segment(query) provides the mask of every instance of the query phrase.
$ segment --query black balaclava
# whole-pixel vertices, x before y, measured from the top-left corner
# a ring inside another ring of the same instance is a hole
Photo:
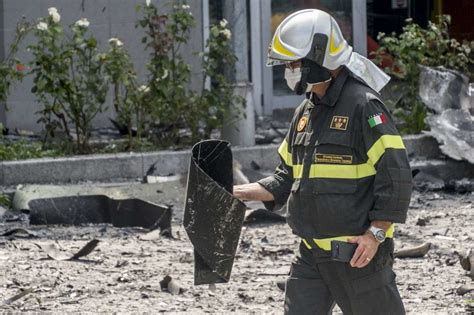
[[[315,62],[309,59],[303,57],[301,68],[301,79],[296,85],[294,90],[297,95],[301,95],[305,93],[307,88],[307,84],[311,84],[323,82],[329,80],[331,77],[331,72],[327,69],[321,66]]]

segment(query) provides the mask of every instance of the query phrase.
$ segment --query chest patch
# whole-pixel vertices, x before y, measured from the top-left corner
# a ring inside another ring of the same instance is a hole
[[[308,116],[305,116],[301,117],[297,125],[297,131],[300,132],[305,128],[308,122]]]
[[[332,129],[342,130],[346,130],[348,125],[349,117],[343,116],[333,116],[330,127]]]
[[[316,163],[321,163],[340,164],[352,164],[352,155],[346,155],[326,154],[322,154],[318,153],[315,155],[315,159]]]

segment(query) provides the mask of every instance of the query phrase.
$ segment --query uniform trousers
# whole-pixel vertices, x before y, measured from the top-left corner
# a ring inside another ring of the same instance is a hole
[[[300,251],[291,267],[290,275],[286,284],[284,314],[331,314],[333,308],[336,303],[345,315],[354,314],[385,314],[405,314],[404,307],[395,282],[395,275],[392,269],[393,263],[393,239],[388,238],[379,247],[375,256],[365,268],[354,268],[348,263],[332,261],[330,257],[330,252],[317,248],[309,249],[301,242]]]

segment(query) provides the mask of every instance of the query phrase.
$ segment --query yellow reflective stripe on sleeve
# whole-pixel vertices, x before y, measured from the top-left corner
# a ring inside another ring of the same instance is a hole
[[[346,242],[350,239],[354,237],[355,236],[339,236],[337,237],[328,238],[322,239],[312,239],[315,244],[320,248],[324,250],[329,251],[331,250],[331,241],[341,241]],[[394,234],[394,230],[395,224],[392,224],[388,229],[386,232],[386,238],[393,238]],[[304,244],[306,245],[308,249],[312,249],[312,248],[307,240],[303,239]]]
[[[367,163],[362,164],[354,165],[325,164],[312,164],[310,168],[309,178],[328,178],[351,179],[356,179],[371,176],[376,174],[375,168],[371,165]],[[303,174],[303,165],[293,165],[294,179],[302,178]]]
[[[273,44],[273,49],[280,54],[284,56],[291,57],[297,56],[295,54],[284,47],[283,46],[280,40],[278,35],[276,35]]]
[[[382,135],[372,146],[367,153],[368,159],[369,157],[368,164],[375,165],[385,152],[386,148],[399,149],[405,149],[401,136],[397,135]]]
[[[291,167],[293,166],[292,155],[289,151],[288,148],[288,144],[286,140],[287,139],[284,139],[278,150],[278,152],[281,157],[285,163],[286,165]]]
[[[315,164],[311,165],[310,169],[309,178],[329,178],[352,179],[356,179],[371,176],[376,174],[375,168],[367,163],[362,164],[352,165],[325,164]]]

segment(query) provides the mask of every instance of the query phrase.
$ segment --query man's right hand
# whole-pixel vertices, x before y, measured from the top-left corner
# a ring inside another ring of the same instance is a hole
[[[274,200],[274,196],[261,185],[257,183],[248,183],[250,184],[237,185],[233,187],[234,195],[237,198],[244,201],[246,200],[261,201],[270,201]]]

